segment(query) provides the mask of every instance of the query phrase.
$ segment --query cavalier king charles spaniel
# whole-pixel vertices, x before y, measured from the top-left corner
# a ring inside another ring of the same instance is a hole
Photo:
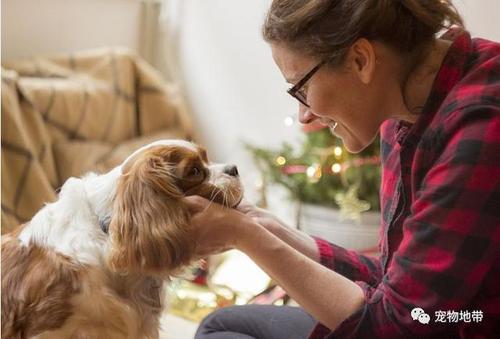
[[[190,232],[190,214],[182,198],[189,195],[199,195],[229,207],[236,207],[244,195],[235,166],[209,165],[205,150],[190,142],[179,140],[161,140],[148,145],[136,151],[119,166],[104,175],[89,174],[81,178],[70,178],[63,184],[57,201],[46,205],[28,222],[2,238],[1,319],[2,338],[159,338],[159,319],[163,305],[163,284],[175,271],[193,261],[195,243]]]

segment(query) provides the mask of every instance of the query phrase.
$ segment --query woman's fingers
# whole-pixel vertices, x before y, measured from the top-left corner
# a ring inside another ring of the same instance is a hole
[[[202,256],[210,254],[222,252],[234,247],[238,237],[237,230],[242,221],[245,216],[243,213],[210,201],[200,196],[189,196],[182,199],[191,213],[190,224],[196,244],[196,256]]]
[[[210,202],[206,199],[200,196],[194,195],[193,196],[189,196],[184,198],[183,201],[185,202],[189,209],[191,213],[195,213],[203,211],[207,206]]]
[[[236,207],[236,211],[237,210],[245,214],[246,214],[252,211],[256,211],[258,209],[255,205],[251,203],[247,200],[243,199],[241,203]]]

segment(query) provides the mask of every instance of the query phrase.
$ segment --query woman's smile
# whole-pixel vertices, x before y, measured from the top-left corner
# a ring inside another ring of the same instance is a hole
[[[338,122],[332,119],[326,118],[327,117],[323,117],[319,119],[320,123],[325,126],[329,126],[328,127],[333,135],[334,133],[334,131],[337,126],[338,126]]]

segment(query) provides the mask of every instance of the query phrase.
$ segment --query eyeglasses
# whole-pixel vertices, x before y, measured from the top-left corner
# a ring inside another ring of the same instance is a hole
[[[288,93],[295,98],[305,106],[310,107],[307,102],[307,94],[304,89],[304,86],[313,75],[319,70],[321,66],[325,64],[326,60],[323,60],[312,69],[301,79],[297,82],[294,86],[287,90],[287,94]]]

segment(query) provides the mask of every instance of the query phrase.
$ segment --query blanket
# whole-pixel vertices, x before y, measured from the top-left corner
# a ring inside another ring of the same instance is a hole
[[[192,135],[191,121],[173,84],[166,83],[156,70],[128,49],[107,48],[63,56],[41,57],[2,63],[2,124],[1,128],[2,168],[1,226],[2,234],[27,221],[46,203],[56,199],[58,189],[70,176],[79,176],[89,171],[107,171],[121,162],[131,152],[142,145],[161,138],[179,138],[190,139]]]

